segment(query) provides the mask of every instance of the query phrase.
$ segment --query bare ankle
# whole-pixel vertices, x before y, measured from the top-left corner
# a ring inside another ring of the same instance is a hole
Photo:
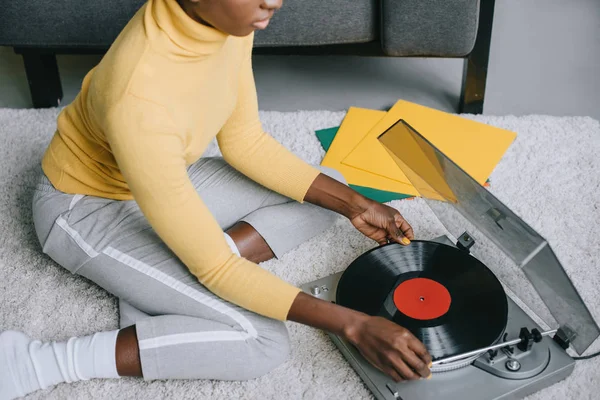
[[[248,223],[241,221],[227,230],[227,234],[233,239],[239,251],[241,256],[253,262],[258,263],[274,258],[274,253],[261,235]]]
[[[116,349],[116,357],[117,371],[120,376],[129,376],[142,377],[142,372],[137,335],[135,325],[132,325],[119,331],[117,338]]]

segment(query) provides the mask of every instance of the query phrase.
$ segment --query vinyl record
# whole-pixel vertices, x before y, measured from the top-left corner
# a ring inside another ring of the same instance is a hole
[[[408,329],[426,346],[434,360],[459,354],[488,346],[496,342],[503,333],[507,322],[508,304],[505,292],[495,275],[481,262],[463,251],[451,246],[427,241],[414,241],[408,246],[392,243],[378,247],[358,257],[341,276],[336,293],[336,302],[341,305],[374,316],[381,316]]]

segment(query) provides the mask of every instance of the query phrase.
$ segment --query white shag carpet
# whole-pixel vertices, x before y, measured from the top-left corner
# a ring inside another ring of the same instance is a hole
[[[538,116],[516,117],[464,116],[517,132],[518,137],[491,176],[491,191],[549,241],[596,320],[600,322],[600,173],[600,123],[588,117],[558,117]],[[33,231],[30,206],[35,169],[55,128],[55,120],[59,110],[18,110],[0,109],[0,330],[17,329],[41,340],[60,340],[118,327],[118,309],[116,299],[91,282],[69,273],[42,254]],[[140,379],[96,380],[61,385],[30,395],[28,399],[265,399],[370,399],[370,393],[323,332],[289,322],[294,351],[290,360],[267,376],[246,382],[185,381],[181,380],[144,382]],[[264,267],[297,285],[343,270],[352,260],[375,244],[359,233],[341,216],[336,226],[278,260],[264,263]],[[310,163],[318,164],[324,155],[313,130],[340,125],[345,112],[261,112],[264,129]],[[598,399],[600,395],[600,357],[587,361],[578,361],[574,372],[568,379],[532,395],[527,399]],[[392,202],[413,225],[418,239],[429,239],[447,233],[422,200]],[[600,344],[597,340],[587,352],[599,351]],[[213,143],[207,154],[216,154],[217,150]]]

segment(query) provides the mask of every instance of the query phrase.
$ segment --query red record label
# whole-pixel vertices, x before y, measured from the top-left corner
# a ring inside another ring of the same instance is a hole
[[[394,303],[398,310],[407,316],[414,319],[421,320],[429,320],[438,318],[448,312],[451,302],[451,297],[449,291],[441,284],[433,280],[425,278],[413,278],[403,282],[395,289],[393,297]]]

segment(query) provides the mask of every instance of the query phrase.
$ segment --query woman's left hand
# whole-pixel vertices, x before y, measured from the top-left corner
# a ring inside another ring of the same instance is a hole
[[[405,245],[409,244],[414,237],[412,228],[397,210],[366,197],[340,182],[322,173],[317,176],[305,196],[306,201],[336,212],[347,217],[356,228],[366,236],[376,241],[382,245],[387,243],[389,239]]]
[[[366,236],[376,241],[381,245],[386,244],[389,239],[405,245],[410,244],[410,240],[414,239],[413,229],[410,225],[396,209],[372,200],[370,200],[362,212],[350,218],[351,223],[362,233]]]

